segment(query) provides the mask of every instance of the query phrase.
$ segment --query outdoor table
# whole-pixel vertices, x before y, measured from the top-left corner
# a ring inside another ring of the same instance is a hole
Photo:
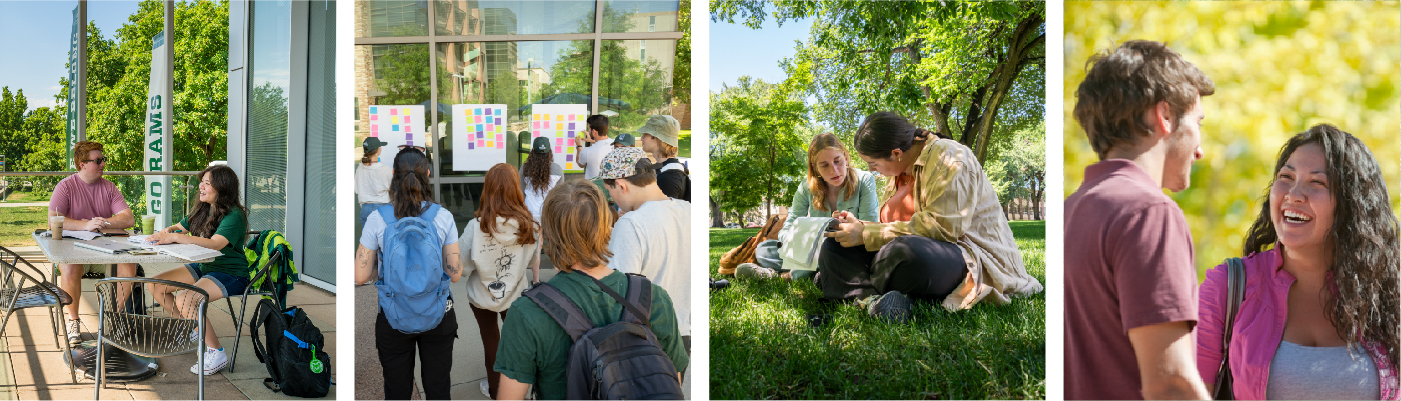
[[[162,254],[147,255],[112,254],[76,247],[77,239],[66,239],[56,242],[46,235],[46,230],[37,230],[32,234],[35,241],[52,264],[110,264],[107,277],[116,277],[115,264],[130,263],[146,264],[161,263],[173,263],[180,264],[210,262],[214,259],[192,261]],[[116,382],[143,380],[155,374],[159,366],[156,358],[134,355],[109,344],[104,344],[106,359],[105,380]],[[65,362],[77,361],[76,368],[81,369],[86,377],[93,378],[96,364],[97,340],[89,340],[71,348],[71,353]],[[70,294],[77,303],[78,294]]]

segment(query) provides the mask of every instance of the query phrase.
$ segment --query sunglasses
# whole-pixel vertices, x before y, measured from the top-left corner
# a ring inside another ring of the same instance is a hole
[[[426,154],[426,148],[422,146],[398,145],[398,150],[403,150],[407,148],[412,148],[417,150]]]
[[[109,159],[105,157],[106,156],[95,159],[93,159],[85,161],[86,162],[95,162],[99,164],[105,164],[108,160]]]

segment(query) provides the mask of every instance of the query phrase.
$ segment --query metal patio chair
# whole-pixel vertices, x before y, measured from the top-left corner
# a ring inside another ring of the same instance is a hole
[[[17,310],[40,307],[48,307],[56,343],[60,343],[66,359],[71,355],[69,342],[67,340],[67,325],[61,322],[62,307],[72,303],[72,298],[55,284],[47,280],[41,271],[16,253],[4,247],[0,247],[0,309],[4,314],[4,318],[0,322],[0,334],[4,331],[10,317]],[[70,375],[76,384],[76,372],[70,369]]]
[[[246,306],[249,296],[276,296],[272,289],[274,283],[270,280],[265,280],[260,288],[255,288],[253,284],[268,275],[272,267],[278,264],[283,256],[281,252],[274,252],[266,264],[259,267],[243,294],[226,294],[225,299],[229,309],[229,315],[233,320],[236,327],[236,333],[228,368],[228,372],[233,372],[236,363],[237,353],[241,339],[241,333],[246,315]],[[241,297],[241,307],[235,310],[231,302],[234,297]],[[253,237],[261,233],[261,231],[248,231],[248,237]]]
[[[96,284],[99,316],[97,353],[96,358],[94,399],[98,398],[103,385],[106,360],[104,344],[109,344],[128,353],[154,358],[197,352],[197,366],[204,367],[204,354],[205,318],[208,307],[208,293],[195,286],[168,280],[138,277],[118,277],[100,280]],[[176,300],[197,308],[196,319],[181,318],[169,305],[146,307],[136,313],[128,312],[129,305],[154,305],[156,296],[152,287],[138,292],[130,291],[135,285],[168,285],[185,291],[175,293]],[[198,399],[204,400],[204,374],[198,374]],[[133,294],[144,299],[126,302]],[[196,332],[197,338],[192,338],[191,332]],[[118,293],[124,287],[125,295]]]

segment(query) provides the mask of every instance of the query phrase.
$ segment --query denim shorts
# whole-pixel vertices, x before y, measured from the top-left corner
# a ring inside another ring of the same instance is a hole
[[[217,272],[201,273],[197,263],[193,263],[184,265],[196,282],[200,279],[206,277],[215,283],[220,289],[224,293],[224,297],[238,295],[242,295],[250,283],[250,279],[246,277],[235,277],[225,273]]]

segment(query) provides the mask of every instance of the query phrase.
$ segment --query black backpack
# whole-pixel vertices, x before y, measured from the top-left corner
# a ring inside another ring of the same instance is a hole
[[[320,330],[312,324],[305,312],[296,306],[280,311],[270,299],[261,299],[254,312],[254,317],[250,328],[255,354],[266,366],[271,377],[264,379],[264,385],[274,392],[282,392],[290,396],[316,398],[327,396],[331,384],[331,362],[324,348],[324,339]],[[267,343],[260,340],[259,331],[261,325]]]
[[[689,167],[675,159],[669,159],[663,162],[662,167],[666,171],[659,171],[658,175],[667,174],[681,174],[684,182],[681,193],[675,198],[689,202],[691,201],[691,181],[689,175]],[[679,168],[666,168],[670,164],[676,164],[680,166]]]
[[[684,399],[678,374],[671,359],[663,350],[658,339],[650,328],[650,311],[653,285],[644,277],[630,274],[626,299],[596,279],[590,277],[600,288],[624,306],[620,319],[616,322],[596,328],[581,309],[556,288],[545,283],[523,293],[548,313],[570,336],[573,341],[568,357],[566,399]]]

